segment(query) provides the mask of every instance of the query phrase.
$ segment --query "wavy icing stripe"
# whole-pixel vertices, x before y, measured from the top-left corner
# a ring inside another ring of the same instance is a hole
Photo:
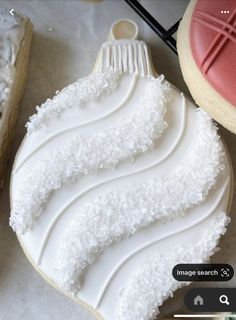
[[[174,248],[172,252],[168,256],[158,255],[148,260],[142,262],[138,265],[137,269],[133,271],[132,275],[121,291],[117,301],[114,320],[154,320],[159,313],[159,308],[167,298],[173,295],[174,291],[183,286],[188,284],[187,282],[183,283],[177,281],[173,279],[172,272],[173,267],[179,263],[203,263],[208,261],[209,257],[213,255],[217,250],[217,245],[221,236],[226,232],[226,227],[230,220],[223,212],[218,213],[207,229],[203,232],[201,240],[192,246],[187,246],[189,245]]]
[[[10,220],[10,224],[14,230],[20,233],[30,230],[35,219],[41,215],[44,205],[53,191],[60,189],[62,185],[75,182],[80,176],[90,174],[102,169],[113,168],[123,161],[132,161],[138,154],[146,152],[152,149],[156,141],[161,135],[167,124],[164,119],[169,90],[169,86],[167,82],[163,81],[164,77],[161,76],[156,79],[151,79],[145,91],[143,100],[128,116],[118,118],[115,125],[97,133],[91,136],[85,137],[78,135],[63,146],[47,152],[26,177],[17,191],[13,202]]]
[[[93,184],[81,192],[77,194],[71,199],[60,209],[58,213],[55,214],[54,218],[49,226],[43,239],[41,247],[39,249],[39,254],[37,260],[37,265],[41,265],[44,253],[53,230],[60,219],[74,203],[80,200],[80,198],[84,196],[95,189],[105,185],[111,182],[117,181],[121,179],[133,176],[149,170],[159,165],[167,159],[175,150],[183,137],[186,125],[186,103],[185,98],[183,94],[181,94],[183,103],[182,106],[182,112],[180,130],[175,141],[168,151],[162,156],[149,164],[141,167],[128,173],[123,174],[112,178],[110,178],[104,181]]]
[[[55,281],[59,286],[72,293],[76,293],[80,286],[80,278],[83,273],[85,268],[89,265],[109,246],[113,243],[130,236],[140,229],[149,225],[154,222],[164,222],[184,214],[186,210],[204,201],[209,191],[216,181],[216,178],[223,169],[222,161],[224,155],[221,142],[219,140],[216,127],[208,115],[203,110],[198,110],[196,113],[198,124],[198,129],[197,129],[191,145],[184,159],[169,175],[161,177],[157,179],[151,179],[135,186],[131,185],[122,189],[114,189],[109,192],[99,195],[92,201],[86,203],[78,212],[75,218],[70,222],[65,231],[58,255],[55,276]]]
[[[78,124],[70,126],[65,127],[55,132],[50,135],[47,135],[45,139],[44,139],[33,149],[31,151],[23,160],[17,162],[15,170],[12,172],[15,174],[21,169],[23,165],[37,153],[41,148],[54,139],[72,130],[76,129],[93,124],[106,118],[113,114],[114,114],[122,108],[123,108],[134,92],[137,84],[138,79],[138,75],[134,74],[132,79],[131,84],[127,93],[121,101],[111,109],[109,109],[109,111],[102,115],[91,119],[86,121],[81,122]]]
[[[121,71],[115,71],[108,69],[102,72],[100,71],[95,72],[85,78],[80,79],[62,90],[57,92],[55,96],[51,99],[47,99],[46,102],[41,105],[36,107],[37,113],[30,117],[29,121],[26,125],[28,135],[35,131],[39,129],[46,129],[49,121],[56,118],[64,111],[73,108],[83,108],[85,105],[85,103],[97,100],[102,94],[109,94],[116,89],[119,83],[121,76]]]
[[[176,229],[168,232],[163,236],[158,235],[150,241],[146,243],[144,242],[141,246],[130,252],[123,258],[110,274],[105,282],[103,287],[98,296],[95,304],[93,307],[96,309],[98,309],[102,303],[104,297],[110,285],[115,277],[127,262],[131,259],[136,255],[150,247],[171,237],[178,235],[191,229],[202,223],[207,219],[213,214],[214,214],[216,210],[221,202],[229,185],[230,178],[228,177],[224,183],[223,188],[218,195],[215,202],[211,208],[206,212],[204,212],[201,216],[194,220],[189,224],[184,224],[180,229]]]
[[[62,91],[57,93],[55,97],[51,99],[47,99],[45,103],[36,107],[37,113],[30,117],[29,121],[26,125],[28,135],[39,129],[46,129],[49,121],[57,117],[65,110],[72,108],[82,108],[86,102],[96,100],[104,93],[110,94],[117,86],[119,82],[121,74],[137,74],[142,77],[147,77],[152,78],[153,74],[147,46],[143,41],[133,40],[118,40],[104,43],[101,49],[101,60],[96,67],[96,72],[94,72],[89,76],[79,80],[63,89]]]

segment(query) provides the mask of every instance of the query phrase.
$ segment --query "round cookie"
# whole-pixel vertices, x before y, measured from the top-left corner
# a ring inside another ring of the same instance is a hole
[[[137,25],[126,19],[125,24],[130,27],[129,32],[124,34],[122,39],[116,40],[113,30],[117,32],[118,25],[114,24],[110,33],[110,41],[103,43],[92,74],[71,84],[39,107],[27,124],[27,134],[17,154],[11,178],[11,210],[10,224],[16,232],[24,251],[35,268],[47,281],[65,294],[88,307],[98,319],[135,320],[143,319],[152,320],[158,314],[160,305],[178,288],[187,284],[178,282],[172,278],[172,269],[176,263],[198,263],[207,261],[214,253],[221,235],[225,233],[229,220],[227,213],[231,201],[232,183],[230,160],[217,132],[216,126],[204,111],[195,107],[184,95],[164,79],[164,75],[156,76],[146,44],[135,39],[137,32]]]
[[[234,133],[236,133],[236,96],[235,92],[236,72],[235,55],[236,57],[236,39],[235,35],[236,17],[236,1],[226,0],[227,1],[217,0],[191,0],[180,24],[177,34],[177,46],[180,64],[184,79],[191,93],[197,104],[206,110],[215,120]]]

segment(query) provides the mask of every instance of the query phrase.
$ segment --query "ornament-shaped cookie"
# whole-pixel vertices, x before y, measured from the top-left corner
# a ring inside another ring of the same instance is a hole
[[[11,180],[11,214],[10,221],[29,260],[48,282],[67,295],[88,307],[98,319],[111,320],[153,320],[159,311],[159,306],[177,289],[183,285],[172,278],[172,269],[176,263],[198,263],[207,261],[215,251],[221,235],[225,233],[229,219],[227,215],[231,192],[231,169],[229,159],[212,120],[203,110],[197,108],[161,75],[157,75],[153,68],[148,48],[144,42],[136,39],[138,31],[136,23],[126,20],[116,22],[110,30],[109,41],[102,45],[92,74],[71,84],[39,107],[27,124],[27,134],[16,157]]]

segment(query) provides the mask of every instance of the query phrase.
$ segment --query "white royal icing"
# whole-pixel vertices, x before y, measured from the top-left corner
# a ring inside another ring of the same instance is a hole
[[[179,235],[184,232],[187,233],[194,227],[197,227],[214,213],[222,201],[222,200],[226,193],[226,191],[229,185],[229,178],[225,182],[221,191],[213,205],[209,210],[199,217],[187,224],[183,224],[180,228],[172,229],[165,234],[164,235],[154,234],[152,239],[151,237],[148,242],[144,243],[140,246],[133,250],[127,255],[123,258],[110,274],[105,283],[97,299],[95,306],[97,309],[102,303],[105,295],[115,277],[121,270],[124,266],[126,264],[133,258],[144,251],[157,245],[169,238],[175,237]],[[195,245],[195,240],[194,243]],[[171,250],[172,252],[172,247]]]
[[[5,9],[0,9],[0,115],[3,112],[10,97],[11,90],[14,80],[16,70],[14,65],[16,61],[17,54],[24,34],[25,22],[24,18],[16,13],[13,15],[10,14],[9,10]]]
[[[52,234],[56,226],[68,209],[70,207],[82,197],[97,188],[105,185],[110,182],[119,180],[127,177],[131,177],[136,175],[147,171],[153,168],[155,168],[162,163],[171,156],[172,152],[173,153],[183,137],[186,126],[186,101],[184,96],[182,94],[182,106],[180,124],[180,129],[178,134],[170,148],[167,151],[167,152],[160,157],[156,158],[153,162],[145,166],[138,169],[111,179],[106,180],[96,184],[93,184],[88,188],[82,192],[80,192],[59,211],[55,216],[53,220],[49,225],[47,231],[40,247],[37,262],[38,265],[41,265],[44,254],[49,241]]]
[[[219,141],[216,128],[207,114],[203,110],[198,110],[196,114],[198,124],[196,132],[189,150],[183,162],[178,165],[170,175],[164,176],[158,179],[153,179],[145,181],[136,186],[129,186],[123,190],[113,190],[96,198],[91,202],[84,205],[78,212],[74,220],[69,223],[65,234],[59,255],[57,267],[58,271],[55,278],[58,285],[69,291],[76,292],[79,286],[79,278],[88,265],[92,263],[98,256],[103,251],[115,241],[119,241],[125,237],[131,236],[135,232],[141,228],[146,226],[155,221],[163,222],[184,214],[184,211],[204,201],[210,189],[215,183],[219,172],[223,169],[222,160],[223,156],[221,143]]]
[[[30,117],[29,121],[26,125],[28,134],[30,134],[36,130],[41,128],[46,129],[49,121],[57,117],[65,110],[72,108],[82,108],[86,102],[96,100],[104,93],[111,93],[118,85],[121,72],[130,74],[137,73],[142,76],[152,76],[150,61],[148,57],[148,49],[145,43],[141,41],[135,41],[123,40],[118,42],[114,41],[106,43],[102,46],[101,53],[101,62],[96,71],[87,77],[79,80],[63,89],[61,92],[57,92],[56,96],[52,99],[47,99],[46,102],[41,105],[36,107],[37,113]]]
[[[18,233],[22,245],[33,262],[47,278],[57,286],[96,309],[104,320],[114,319],[114,309],[118,320],[136,299],[136,293],[130,290],[131,275],[141,261],[149,261],[154,252],[163,258],[162,267],[169,269],[170,263],[165,258],[173,252],[173,243],[180,247],[196,248],[196,238],[210,226],[210,234],[217,239],[223,231],[219,233],[214,220],[224,225],[225,215],[219,213],[227,211],[230,195],[230,165],[215,126],[205,112],[196,109],[192,103],[160,77],[155,80],[146,45],[142,42],[122,40],[104,44],[96,68],[96,75],[114,74],[113,89],[102,85],[94,92],[95,83],[91,92],[81,105],[74,85],[45,104],[30,121],[27,135],[17,155],[12,176],[11,187],[12,210],[11,223]],[[165,288],[165,294],[158,298],[158,304],[153,304],[154,299],[150,295],[150,304],[140,306],[136,317],[149,316],[151,308],[158,312],[158,307],[171,293],[174,288],[171,282]],[[212,254],[217,241],[210,240],[204,248],[207,257]],[[149,290],[144,286],[142,297],[149,300]],[[157,268],[154,260],[150,267],[150,278]],[[88,82],[88,89],[79,91],[79,97],[91,87]],[[132,319],[133,313],[130,309],[126,316]],[[123,294],[118,298],[123,285]],[[192,260],[199,256],[191,255]],[[137,285],[141,283],[138,276]]]
[[[94,124],[106,118],[119,111],[125,105],[132,95],[136,86],[138,77],[139,76],[135,74],[133,77],[130,87],[127,92],[127,93],[122,100],[117,103],[117,105],[116,105],[102,115],[93,117],[86,121],[79,121],[74,125],[69,125],[52,133],[53,134],[47,134],[45,138],[34,148],[30,150],[30,152],[18,165],[14,170],[14,174],[33,156],[39,151],[40,151],[42,147],[57,137],[66,133],[72,130],[81,128],[89,125]],[[70,96],[67,96],[68,99],[70,99]]]
[[[50,150],[26,177],[19,189],[13,204],[13,208],[11,214],[10,223],[14,230],[22,233],[30,229],[32,226],[34,219],[39,217],[43,209],[43,206],[47,201],[52,191],[59,189],[64,184],[75,181],[82,175],[86,175],[102,169],[114,168],[122,161],[131,160],[140,153],[146,152],[154,147],[154,143],[160,136],[167,125],[164,119],[166,108],[168,85],[163,80],[163,76],[149,82],[142,102],[127,118],[118,118],[116,125],[97,133],[90,137],[76,136],[64,146],[58,149]]]
[[[87,77],[79,80],[68,86],[61,91],[56,94],[52,99],[47,99],[46,102],[41,105],[36,107],[37,113],[30,117],[29,121],[26,125],[28,134],[30,134],[36,130],[44,128],[46,130],[48,122],[53,119],[57,117],[65,110],[73,108],[83,108],[87,102],[97,100],[103,94],[110,94],[118,85],[120,77],[120,72],[108,69],[103,72],[97,72],[93,73]]]
[[[153,76],[152,69],[149,57],[147,45],[143,41],[133,40],[134,41],[126,40],[115,41],[107,42],[102,45],[101,52],[100,62],[97,66],[97,70],[106,70],[107,68],[111,68],[116,71],[122,71],[123,74],[130,74],[137,73],[143,77]]]
[[[226,227],[230,220],[224,213],[219,213],[214,219],[206,230],[202,233],[200,240],[197,240],[195,245],[190,246],[187,244],[184,246],[178,247],[174,247],[172,252],[169,252],[169,255],[157,255],[146,261],[141,261],[121,290],[120,296],[117,303],[114,319],[117,320],[154,320],[159,313],[159,308],[168,297],[172,296],[175,290],[187,284],[186,282],[180,282],[175,280],[172,275],[172,270],[175,265],[181,263],[206,263],[209,259],[217,250],[216,246],[217,246],[220,236],[226,232]]]

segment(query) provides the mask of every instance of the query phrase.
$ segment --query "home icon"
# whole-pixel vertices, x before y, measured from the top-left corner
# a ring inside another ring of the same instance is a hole
[[[194,301],[194,305],[197,305],[195,306],[200,305],[204,305],[204,299],[199,295],[195,297]]]

